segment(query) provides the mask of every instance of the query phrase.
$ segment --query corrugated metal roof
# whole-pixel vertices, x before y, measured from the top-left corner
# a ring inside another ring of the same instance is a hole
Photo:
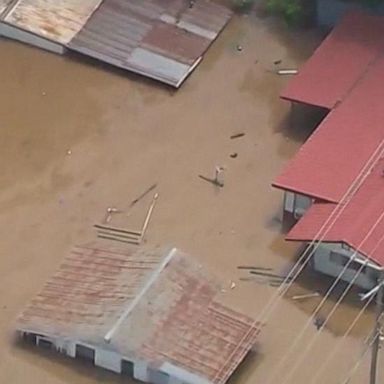
[[[375,16],[358,12],[352,12],[344,17],[300,70],[298,75],[293,78],[281,93],[282,98],[331,109],[347,95],[355,84],[364,74],[371,62],[375,60],[384,51],[384,19],[379,16]]]
[[[1,18],[4,12],[5,11],[6,11],[9,6],[14,0],[0,0],[0,18]]]
[[[61,44],[67,44],[79,31],[102,1],[102,0],[29,0],[19,0],[16,4],[3,20],[12,25]]]
[[[189,1],[181,0],[166,1],[154,0],[104,0],[100,6],[83,28],[67,46],[71,49],[124,69],[132,71],[174,86],[178,87],[190,72],[198,63],[206,50],[231,17],[231,13],[227,8],[205,0],[197,0],[191,8]]]
[[[364,255],[377,262],[380,266],[384,266],[384,243],[383,239],[384,229],[384,220],[381,216],[384,211],[384,201],[383,196],[384,180],[383,176],[384,164],[384,160],[381,159],[359,189],[345,206],[329,203],[315,203],[293,228],[287,236],[287,240],[305,241],[320,240],[327,242],[344,242]],[[322,231],[319,236],[319,231],[331,216],[333,225],[329,226],[327,231]]]
[[[259,329],[252,326],[253,320],[217,302],[216,297],[220,288],[217,281],[188,256],[176,250],[165,253],[159,249],[151,251],[134,248],[117,249],[94,244],[86,247],[76,247],[64,260],[58,270],[18,319],[18,328],[42,334],[58,336],[68,340],[81,341],[96,346],[104,346],[125,356],[146,360],[151,366],[156,367],[169,363],[208,380],[225,382],[253,345]],[[232,356],[235,346],[242,342],[236,353]],[[111,341],[105,345],[105,338]]]
[[[331,202],[339,202],[365,165],[384,139],[384,110],[383,106],[384,94],[384,88],[381,83],[384,78],[384,56],[372,64],[367,72],[344,101],[328,115],[274,182],[274,186],[293,191]],[[334,56],[335,62],[338,56]]]

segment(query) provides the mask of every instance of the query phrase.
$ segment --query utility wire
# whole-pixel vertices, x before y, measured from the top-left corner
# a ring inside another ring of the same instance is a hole
[[[361,171],[352,182],[346,193],[342,197],[339,204],[335,208],[327,219],[323,224],[314,238],[309,245],[304,253],[300,257],[284,280],[282,284],[264,307],[257,319],[251,324],[248,330],[240,341],[233,350],[216,374],[213,380],[214,381],[222,374],[224,369],[226,368],[226,372],[232,372],[234,363],[227,365],[242,345],[245,340],[249,337],[251,333],[255,332],[255,327],[268,319],[271,313],[277,304],[288,290],[310,259],[313,254],[314,254],[327,233],[349,203],[351,197],[354,193],[361,185],[368,176],[373,168],[380,159],[382,155],[382,147],[384,143],[383,139],[371,156],[364,165]],[[222,381],[225,380],[226,375],[225,374],[218,382],[218,384],[222,384]],[[325,229],[326,230],[320,239],[320,233]],[[295,272],[296,268],[302,263],[304,264]],[[307,257],[307,250],[313,251]],[[336,216],[331,224],[330,223],[334,215]],[[341,208],[340,212],[337,212],[339,205]],[[313,247],[314,243],[317,246]],[[306,257],[308,258],[303,262]]]
[[[361,364],[367,354],[371,348],[377,337],[380,337],[380,332],[376,332],[372,337],[370,332],[367,338],[367,343],[371,337],[371,340],[367,345],[363,352],[360,356],[356,362],[348,372],[349,372],[347,376],[344,380],[340,381],[340,384],[349,384],[351,379],[353,378],[353,376]]]
[[[295,338],[288,350],[274,369],[270,377],[271,378],[265,382],[268,384],[272,383],[277,374],[288,358],[295,350],[307,330],[312,324],[314,320],[332,293],[351,264],[356,258],[362,246],[380,223],[384,217],[384,209],[381,214],[374,224],[369,230],[354,252],[349,260],[338,275],[313,313],[308,319],[301,331]],[[325,321],[320,327],[319,332],[323,330],[327,322],[340,304],[343,299],[352,287],[358,277],[369,262],[370,258],[368,257],[355,274],[353,278],[333,308]],[[371,252],[373,254],[384,240],[384,233]],[[293,368],[297,367],[299,358]],[[315,334],[314,339],[318,337],[318,334]],[[284,376],[289,378],[289,374]]]
[[[371,297],[367,300],[365,304],[347,330],[343,335],[341,339],[337,342],[336,346],[332,349],[331,353],[327,354],[326,359],[322,363],[320,367],[312,378],[309,384],[316,384],[319,378],[324,371],[324,370],[339,350],[342,345],[360,319],[371,303],[375,297],[375,295],[371,295]]]
[[[363,263],[358,271],[357,271],[347,287],[342,294],[328,315],[323,323],[320,327],[318,331],[307,345],[300,357],[296,361],[292,368],[285,377],[285,378],[282,384],[286,384],[293,374],[297,369],[303,361],[313,346],[316,341],[324,330],[327,324],[334,313],[348,293],[362,271],[369,262],[370,258],[367,258],[364,264]],[[377,249],[378,245],[383,240],[384,234],[380,240],[375,246],[375,250]],[[381,219],[384,215],[384,210],[380,217]]]

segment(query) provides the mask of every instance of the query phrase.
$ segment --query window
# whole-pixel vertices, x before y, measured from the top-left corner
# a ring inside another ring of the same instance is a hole
[[[149,381],[153,383],[160,384],[168,384],[169,382],[169,375],[166,373],[159,371],[160,370],[149,369]]]
[[[294,215],[297,219],[301,218],[311,205],[312,203],[312,199],[307,196],[299,194],[295,194],[294,207]]]
[[[95,357],[95,350],[91,348],[84,346],[85,345],[76,344],[76,358],[92,362],[94,365]]]
[[[31,333],[24,332],[23,335],[22,334],[24,340],[28,343],[35,344],[35,346],[37,342],[37,338],[35,334],[31,334]]]
[[[365,273],[366,271],[366,266],[362,267],[362,263],[359,262],[354,260],[350,261],[352,259],[351,258],[345,255],[341,254],[337,252],[331,251],[330,254],[330,260],[334,263],[338,265],[343,267],[347,266],[348,269],[361,273]]]
[[[52,342],[48,340],[43,338],[39,338],[38,341],[38,345],[43,348],[47,349],[51,349],[53,347],[53,343]]]
[[[363,267],[363,264],[359,262],[355,261],[351,261],[348,267],[348,268],[353,270],[359,273],[365,273],[366,271],[366,266]]]
[[[331,251],[330,254],[330,260],[334,263],[340,266],[344,266],[348,263],[349,259],[348,257],[344,255],[334,251]]]
[[[133,377],[134,375],[134,366],[133,362],[126,360],[122,360],[121,363],[121,373],[128,376]]]

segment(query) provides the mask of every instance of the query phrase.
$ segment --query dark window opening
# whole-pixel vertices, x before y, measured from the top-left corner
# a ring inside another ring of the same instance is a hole
[[[348,269],[358,272],[365,273],[367,268],[367,267],[362,265],[362,263],[352,260],[351,262],[349,257],[341,254],[337,252],[331,251],[330,254],[330,260],[335,263],[339,265],[345,267],[346,265]]]
[[[88,361],[94,364],[95,360],[95,350],[91,348],[78,344],[76,346],[76,358],[78,358],[82,360]]]
[[[35,334],[27,333],[25,331],[22,335],[24,341],[31,344],[36,345],[37,342],[37,338]]]
[[[39,340],[38,345],[43,348],[47,349],[51,349],[53,348],[53,344],[52,342],[48,340],[43,338],[39,338]]]
[[[169,378],[170,378],[168,374],[157,370],[151,369],[149,369],[149,374],[150,382],[152,382],[158,384],[168,384],[169,382]]]
[[[121,370],[122,374],[132,377],[134,376],[134,366],[133,362],[126,360],[122,360],[121,363]]]

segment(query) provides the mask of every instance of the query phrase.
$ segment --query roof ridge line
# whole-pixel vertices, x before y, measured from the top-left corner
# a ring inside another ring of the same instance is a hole
[[[112,327],[106,334],[104,337],[105,342],[109,343],[115,332],[116,332],[123,322],[128,316],[155,282],[160,274],[168,264],[174,256],[177,251],[177,248],[172,248],[171,250],[156,269],[153,271],[148,280],[139,293],[124,311]]]
[[[1,21],[2,20],[6,20],[4,19],[9,16],[9,15],[16,7],[20,1],[21,0],[11,0],[7,7],[0,16]]]

